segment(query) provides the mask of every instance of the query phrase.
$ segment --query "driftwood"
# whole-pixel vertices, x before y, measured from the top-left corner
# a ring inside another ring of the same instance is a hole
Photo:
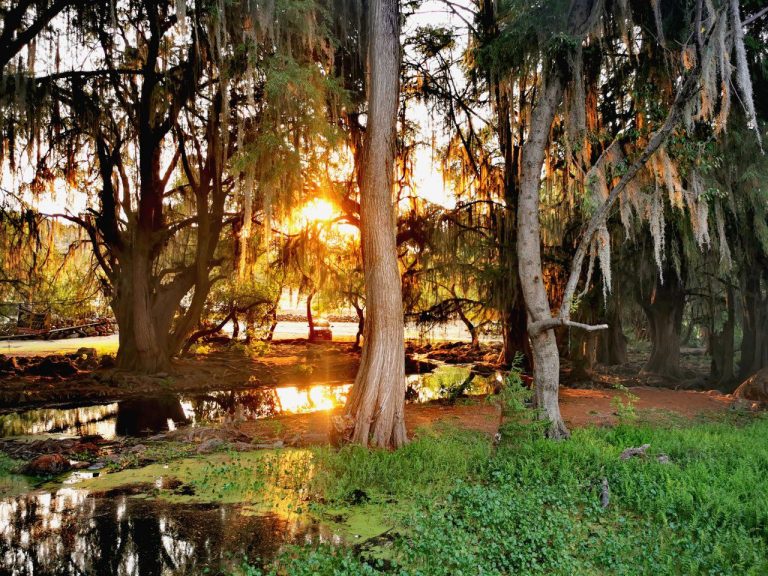
[[[607,478],[603,478],[601,484],[601,492],[600,497],[601,505],[604,509],[608,507],[610,502],[610,491],[609,484]]]

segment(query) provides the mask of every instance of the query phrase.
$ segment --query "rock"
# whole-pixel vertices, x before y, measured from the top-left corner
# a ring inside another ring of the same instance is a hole
[[[9,373],[16,373],[20,368],[18,361],[16,357],[10,357],[0,354],[0,372]]]
[[[96,444],[89,442],[80,442],[79,444],[73,447],[72,451],[77,453],[99,454],[100,448]]]
[[[473,366],[471,371],[481,376],[490,376],[496,373],[497,369],[494,365],[482,362],[476,362]]]
[[[197,454],[208,454],[213,452],[223,445],[224,441],[220,439],[216,438],[211,438],[206,440],[199,445],[197,449]]]
[[[657,457],[657,461],[661,464],[670,464],[671,460],[669,456],[665,454],[661,454]]]
[[[36,458],[27,464],[24,471],[28,474],[46,476],[53,476],[68,471],[71,467],[69,460],[60,454],[44,454]]]
[[[736,390],[733,395],[737,400],[745,400],[764,404],[768,403],[768,368],[764,368],[746,379]]]
[[[105,355],[100,357],[98,365],[98,368],[103,369],[110,369],[116,367],[116,358],[112,355]]]
[[[95,471],[100,470],[106,467],[106,464],[103,462],[97,462],[86,468],[90,471]]]
[[[621,453],[620,458],[622,460],[627,460],[634,457],[645,457],[647,451],[650,447],[650,444],[645,444],[641,446],[636,448],[630,448],[626,449]]]
[[[145,452],[147,449],[146,445],[141,444],[137,444],[129,449],[128,452],[130,453],[137,454]]]
[[[250,451],[256,449],[256,446],[246,442],[236,442],[230,445],[233,450],[238,451]]]
[[[251,445],[250,446],[251,449],[276,449],[284,447],[284,443],[283,440],[275,440],[274,442],[264,443],[259,443]]]

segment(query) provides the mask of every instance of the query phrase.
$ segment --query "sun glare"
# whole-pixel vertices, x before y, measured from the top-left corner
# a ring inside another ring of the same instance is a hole
[[[300,221],[308,223],[315,222],[329,221],[338,215],[338,211],[336,207],[327,200],[319,198],[310,201],[299,210],[299,217]]]

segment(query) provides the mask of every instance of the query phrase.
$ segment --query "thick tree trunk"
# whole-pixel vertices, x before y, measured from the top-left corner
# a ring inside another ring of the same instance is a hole
[[[125,265],[112,302],[112,307],[119,326],[119,345],[117,357],[118,368],[130,371],[150,374],[168,370],[170,366],[170,337],[167,325],[160,325],[162,320],[153,313],[150,270],[151,261],[146,250],[135,250],[132,258]]]
[[[401,281],[397,260],[395,207],[392,196],[399,84],[400,49],[399,44],[399,8],[397,0],[371,0],[369,8],[368,89],[369,119],[364,142],[360,214],[367,315],[361,363],[345,412],[354,420],[353,443],[383,447],[399,447],[407,441],[404,417],[405,384],[404,329]]]
[[[619,365],[624,364],[628,361],[627,352],[627,339],[623,332],[620,305],[615,296],[609,301],[607,313],[607,319],[608,329],[600,332],[600,344],[597,358],[599,362],[605,365]]]
[[[735,377],[735,345],[734,341],[735,333],[735,291],[732,286],[728,286],[726,307],[727,313],[726,320],[720,332],[710,330],[711,375],[713,382],[721,386],[725,386],[734,383]]]
[[[652,348],[650,356],[644,367],[644,371],[672,378],[677,378],[681,377],[680,360],[680,337],[685,301],[685,290],[676,272],[672,270],[666,270],[663,285],[658,278],[654,278],[653,284],[640,283],[638,293],[638,301],[645,313],[649,326],[649,334],[651,338]],[[650,285],[650,290],[644,289]]]
[[[768,296],[762,296],[760,275],[750,272],[742,282],[743,294],[742,328],[743,332],[739,370],[739,379],[744,380],[768,365],[768,323]]]
[[[532,355],[530,343],[526,329],[526,309],[521,297],[509,297],[505,305],[502,317],[503,361],[505,366],[511,366],[514,362],[516,356],[521,355],[523,359],[523,367],[532,368]]]

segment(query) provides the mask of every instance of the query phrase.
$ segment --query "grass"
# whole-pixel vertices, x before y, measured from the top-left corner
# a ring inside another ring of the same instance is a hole
[[[245,561],[235,573],[250,575],[335,575],[395,574],[402,576],[483,575],[628,575],[649,574],[755,575],[768,573],[768,419],[736,413],[713,420],[692,422],[673,418],[645,419],[642,413],[613,428],[578,428],[567,442],[541,440],[523,398],[511,396],[507,403],[508,424],[497,447],[481,434],[446,426],[421,431],[417,439],[397,452],[367,450],[357,447],[219,453],[177,460],[108,475],[82,484],[96,491],[139,481],[155,487],[159,477],[177,479],[170,487],[151,490],[150,495],[171,501],[242,503],[248,513],[274,512],[291,520],[323,522],[346,541],[347,546],[289,546],[265,569],[258,560]],[[646,458],[619,459],[623,449],[650,444]],[[604,509],[600,502],[604,481],[610,488],[610,504]],[[656,459],[664,453],[670,463]],[[193,490],[178,490],[179,483]]]
[[[344,503],[355,490],[363,491],[396,511],[388,517],[397,535],[385,554],[360,553],[359,548],[297,547],[289,549],[266,572],[245,563],[241,574],[319,574],[340,575],[394,573],[404,576],[536,574],[558,575],[713,574],[768,574],[768,419],[758,418],[745,423],[741,420],[660,426],[631,422],[612,429],[589,428],[575,431],[572,440],[557,443],[516,434],[503,441],[494,454],[479,436],[453,430],[424,436],[397,453],[350,449],[315,452],[313,490],[327,505]],[[648,457],[621,461],[618,456],[625,448],[650,443]],[[605,509],[599,504],[602,479],[610,486],[610,505]],[[670,456],[671,464],[660,463],[655,457],[662,453]]]

